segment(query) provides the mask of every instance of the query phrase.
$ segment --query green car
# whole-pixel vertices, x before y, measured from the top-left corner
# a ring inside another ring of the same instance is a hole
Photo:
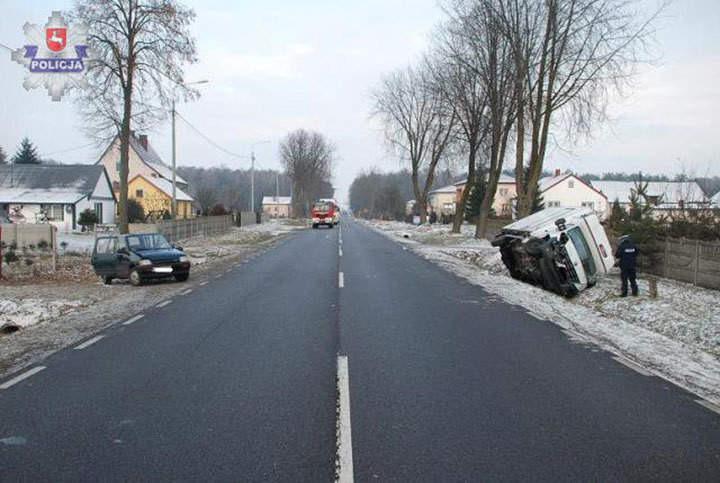
[[[186,254],[182,252],[182,248],[173,246],[161,234],[130,234],[101,236],[96,239],[92,255],[91,263],[96,274],[102,278],[106,284],[110,284],[114,278],[129,279],[132,285],[138,286],[149,280],[154,280],[174,278],[181,283],[189,278],[190,262]]]

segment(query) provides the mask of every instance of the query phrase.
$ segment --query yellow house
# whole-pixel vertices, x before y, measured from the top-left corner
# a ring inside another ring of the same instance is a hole
[[[135,200],[143,206],[146,216],[153,218],[161,218],[165,211],[170,212],[172,199],[172,183],[163,178],[147,177],[140,174],[130,180],[128,184],[128,197]],[[176,190],[177,208],[177,218],[184,218],[192,217],[194,215],[192,210],[193,198],[188,195],[178,187]]]

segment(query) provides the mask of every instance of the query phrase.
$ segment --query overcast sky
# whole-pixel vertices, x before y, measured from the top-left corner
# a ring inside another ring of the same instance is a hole
[[[387,154],[375,123],[370,118],[369,94],[382,74],[416,60],[427,46],[427,36],[442,15],[435,0],[276,0],[236,2],[206,0],[187,3],[198,13],[192,30],[197,39],[200,62],[188,69],[187,81],[209,79],[211,83],[200,86],[202,98],[178,109],[186,119],[222,146],[237,153],[249,153],[252,142],[269,140],[273,143],[256,147],[259,164],[265,168],[279,168],[277,149],[280,138],[299,126],[324,132],[337,146],[339,158],[334,177],[342,199],[357,172],[372,166],[391,171],[401,166],[396,158]],[[720,0],[676,0],[659,24],[658,40],[662,61],[657,65],[647,67],[637,80],[637,88],[629,98],[612,106],[613,124],[599,130],[593,140],[578,146],[564,146],[572,152],[555,150],[547,155],[546,168],[559,167],[581,172],[632,171],[673,174],[685,166],[699,174],[720,175]],[[73,105],[67,99],[53,104],[43,88],[27,92],[22,86],[24,68],[10,60],[10,53],[0,49],[0,145],[12,156],[22,136],[30,136],[41,153],[65,163],[95,163],[100,150],[92,147],[56,154],[88,143]],[[43,25],[52,11],[71,8],[71,1],[1,1],[0,42],[14,48],[24,45],[22,26],[26,21]],[[179,165],[248,167],[249,161],[231,157],[214,148],[187,127],[178,122],[178,161]],[[170,128],[167,122],[149,135],[150,141],[167,162],[170,158]]]

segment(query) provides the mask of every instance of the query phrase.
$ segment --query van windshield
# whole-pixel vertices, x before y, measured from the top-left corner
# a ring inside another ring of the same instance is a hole
[[[584,236],[578,227],[575,227],[567,231],[567,234],[572,241],[580,258],[588,279],[596,274],[596,267],[591,255],[589,247]]]

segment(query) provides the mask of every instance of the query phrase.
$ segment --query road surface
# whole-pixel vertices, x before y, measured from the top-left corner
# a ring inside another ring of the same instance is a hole
[[[0,481],[156,480],[333,481],[337,446],[353,459],[351,476],[358,481],[600,480],[720,480],[720,416],[695,402],[696,397],[659,378],[645,376],[615,361],[611,354],[571,341],[555,325],[542,321],[439,268],[355,221],[343,220],[341,228],[303,231],[257,258],[186,286],[193,291],[139,314],[130,314],[111,328],[0,382]],[[350,425],[336,434],[337,356],[347,357],[347,406],[343,407]]]

